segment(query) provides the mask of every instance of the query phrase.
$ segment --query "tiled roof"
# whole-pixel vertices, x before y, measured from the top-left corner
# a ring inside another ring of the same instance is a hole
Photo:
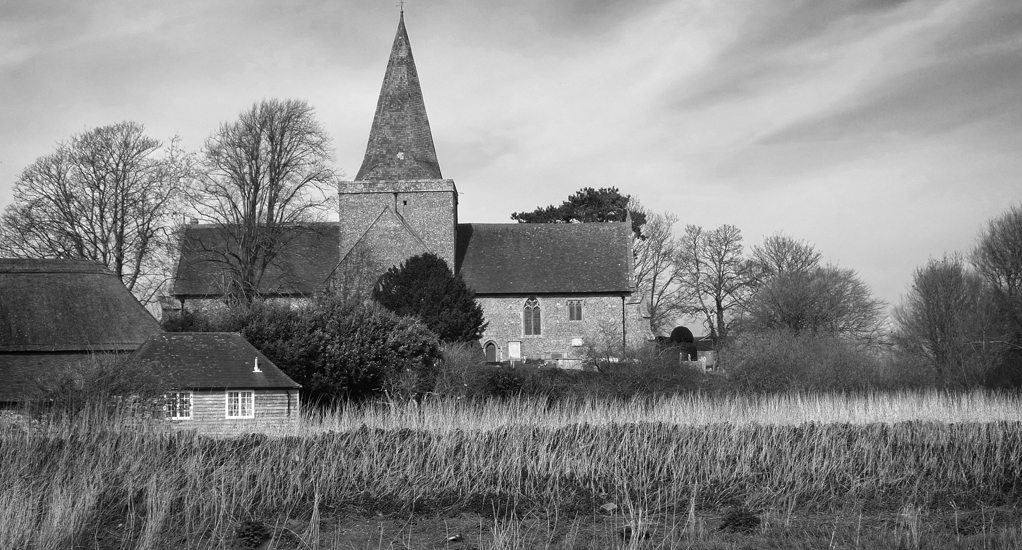
[[[477,294],[602,293],[628,293],[631,288],[631,230],[626,222],[549,224],[458,224],[456,262],[459,274]]]
[[[148,337],[161,331],[159,324],[128,291],[117,277],[104,266],[96,262],[70,260],[0,259],[0,351],[43,352],[80,351],[132,351]]]
[[[262,296],[307,296],[323,290],[327,280],[339,262],[340,231],[337,223],[309,223],[292,227],[282,250],[266,270],[258,290]],[[223,259],[225,253],[234,246],[234,239],[218,226],[209,224],[190,224],[185,226],[173,294],[180,297],[215,297],[221,295],[224,287],[223,282],[230,272]]]
[[[402,14],[383,82],[364,159],[355,179],[359,181],[387,181],[429,179],[442,179],[415,65]]]
[[[300,387],[238,333],[164,333],[151,337],[132,356],[140,360],[150,361],[167,369],[173,384],[182,389],[259,388],[296,388]],[[256,358],[260,372],[254,372]]]

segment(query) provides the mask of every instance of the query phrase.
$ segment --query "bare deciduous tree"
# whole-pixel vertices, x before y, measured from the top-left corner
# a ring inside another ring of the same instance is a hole
[[[797,335],[804,333],[833,335],[853,339],[860,343],[874,344],[880,335],[884,302],[873,297],[870,289],[853,270],[830,265],[820,266],[822,254],[809,244],[780,233],[765,238],[763,245],[753,247],[752,258],[757,276],[756,290],[748,301],[743,322],[749,330],[785,330]]]
[[[641,226],[641,237],[634,240],[634,272],[636,288],[643,298],[650,320],[651,328],[654,334],[669,333],[675,318],[683,309],[679,293],[679,284],[681,275],[677,268],[678,241],[673,234],[673,227],[678,219],[675,214],[668,212],[659,214],[649,211],[633,199],[628,207],[630,211],[643,213],[646,222]]]
[[[10,256],[94,260],[106,264],[143,303],[150,303],[167,276],[170,231],[188,166],[188,157],[178,148],[176,138],[167,146],[145,134],[143,126],[133,121],[96,128],[72,137],[69,141],[58,145],[54,153],[40,158],[22,172],[15,184],[13,202],[7,206],[0,220],[0,253]]]
[[[762,278],[772,278],[784,273],[799,272],[810,272],[818,267],[822,255],[806,242],[797,240],[782,233],[777,233],[766,238],[761,246],[753,246],[751,253],[752,259],[759,270]]]
[[[945,382],[961,382],[967,384],[981,382],[1003,348],[992,302],[993,298],[980,275],[968,269],[961,255],[955,254],[937,260],[931,258],[925,267],[916,268],[908,294],[892,313],[896,323],[895,340],[905,350],[923,358],[930,364],[937,378]]]
[[[835,266],[824,266],[805,271],[786,271],[764,281],[747,303],[745,323],[748,329],[765,330],[785,329],[797,335],[802,333],[827,334],[851,338],[861,343],[871,344],[876,342],[881,332],[884,302],[873,297],[870,289],[858,276],[854,270]]]
[[[743,255],[743,239],[740,231],[737,227],[725,224],[709,232],[698,226],[688,225],[680,240],[677,259],[680,276],[681,297],[687,312],[703,319],[711,335],[726,341],[732,323],[742,309],[752,290],[755,279],[751,263]]]
[[[214,254],[227,278],[224,294],[231,301],[250,303],[257,294],[267,268],[287,245],[295,226],[305,221],[313,221],[326,212],[331,201],[330,186],[335,181],[335,171],[328,165],[332,158],[329,136],[315,119],[313,108],[302,100],[263,100],[242,113],[236,121],[223,124],[205,143],[199,171],[188,195],[201,220],[214,224],[222,236],[216,246],[203,251],[206,257]]]

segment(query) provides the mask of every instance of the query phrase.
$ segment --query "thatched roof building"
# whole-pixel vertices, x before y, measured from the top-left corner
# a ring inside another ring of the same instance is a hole
[[[130,352],[138,347],[149,337],[162,331],[160,325],[129,292],[117,277],[100,263],[88,261],[23,259],[0,259],[0,401],[22,401],[35,389],[36,382],[66,365],[80,360],[92,353]]]

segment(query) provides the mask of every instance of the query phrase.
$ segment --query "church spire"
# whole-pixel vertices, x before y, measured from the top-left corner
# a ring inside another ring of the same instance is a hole
[[[442,179],[415,65],[404,22],[402,12],[379,98],[364,159],[355,181],[390,181],[416,179]]]

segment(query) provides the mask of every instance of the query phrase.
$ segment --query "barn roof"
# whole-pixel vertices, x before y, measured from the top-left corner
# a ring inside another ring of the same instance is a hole
[[[207,333],[183,332],[179,333],[163,333],[151,337],[132,356],[138,359],[153,362],[167,370],[173,384],[180,389],[261,388],[301,388],[297,384],[238,333],[211,332]],[[253,370],[257,359],[260,372]]]
[[[632,281],[631,230],[626,222],[543,224],[518,223],[506,224],[458,224],[456,262],[458,272],[469,286],[478,294],[605,293],[629,293]]]
[[[0,259],[0,352],[132,351],[148,337],[161,331],[160,325],[129,292],[116,275],[98,262],[73,260],[33,259]]]
[[[322,290],[326,282],[339,262],[340,229],[337,223],[309,223],[292,226],[284,238],[286,244],[266,270],[258,290],[262,296],[308,296]],[[214,297],[223,295],[224,282],[231,272],[224,260],[225,254],[236,248],[236,240],[225,228],[212,224],[189,224],[184,227],[180,256],[177,268],[173,294],[179,297]]]
[[[402,13],[384,78],[363,162],[356,176],[357,181],[387,181],[425,179],[442,179],[418,77]]]

